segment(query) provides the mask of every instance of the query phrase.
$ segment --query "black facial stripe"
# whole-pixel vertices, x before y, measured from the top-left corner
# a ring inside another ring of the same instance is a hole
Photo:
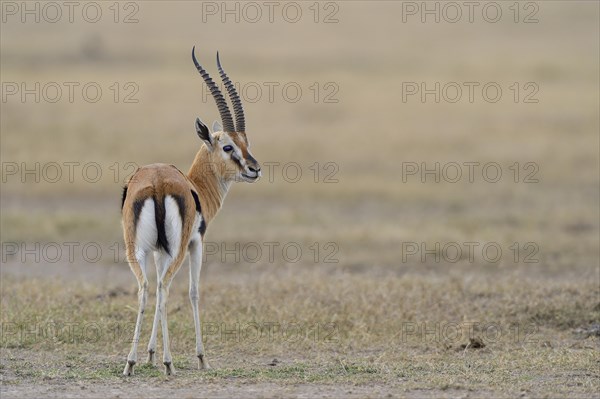
[[[232,153],[231,157],[241,170],[245,170],[244,169],[239,158],[234,154]]]
[[[258,163],[254,157],[252,155],[248,154],[248,159],[251,164],[256,164]]]

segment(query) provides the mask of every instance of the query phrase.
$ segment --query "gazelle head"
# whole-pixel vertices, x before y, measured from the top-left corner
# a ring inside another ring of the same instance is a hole
[[[192,58],[194,63],[209,89],[217,105],[223,125],[216,121],[212,125],[212,134],[206,125],[197,117],[195,125],[197,134],[203,141],[206,147],[209,166],[225,181],[235,181],[256,182],[261,175],[261,166],[249,151],[250,145],[245,130],[245,120],[242,104],[234,86],[222,68],[219,57],[217,52],[217,64],[221,78],[227,91],[233,106],[235,117],[235,125],[226,101],[218,87],[209,75],[198,62],[195,56],[193,47]]]

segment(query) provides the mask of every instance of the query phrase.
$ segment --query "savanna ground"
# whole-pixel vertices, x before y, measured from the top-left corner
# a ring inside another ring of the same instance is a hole
[[[2,397],[210,396],[451,397],[594,397],[600,389],[599,151],[599,7],[597,2],[538,2],[537,23],[515,23],[508,3],[501,3],[505,18],[492,25],[476,14],[475,23],[421,23],[418,15],[402,22],[402,2],[337,2],[337,8],[321,8],[320,18],[336,9],[337,24],[314,23],[311,3],[301,3],[305,18],[293,25],[277,17],[274,23],[202,19],[202,2],[138,2],[137,24],[114,23],[109,3],[101,3],[107,18],[93,25],[84,21],[48,23],[7,19],[1,27],[3,97],[1,119],[2,192],[1,343],[0,368]],[[254,156],[264,164],[265,176],[257,185],[235,185],[207,236],[211,246],[202,270],[200,302],[206,352],[213,370],[199,371],[195,368],[193,324],[187,291],[187,263],[175,278],[169,300],[169,329],[177,376],[166,378],[160,367],[143,364],[153,311],[153,286],[146,314],[135,377],[122,378],[137,308],[137,287],[122,253],[119,205],[121,185],[134,165],[167,161],[186,171],[200,143],[192,128],[196,115],[209,123],[218,116],[213,101],[202,96],[202,85],[188,54],[195,43],[204,66],[216,77],[213,58],[218,49],[233,81],[257,83],[263,90],[261,99],[244,102]],[[477,96],[454,103],[415,96],[403,100],[403,82],[442,82],[495,82],[504,90],[501,100],[491,103]],[[104,91],[99,102],[88,102],[76,90],[73,103],[64,97],[56,102],[7,94],[5,83],[96,82]],[[433,168],[434,163],[463,165],[463,177],[454,183],[448,178],[402,174],[415,165]],[[478,167],[471,183],[464,162],[497,163],[504,175],[497,183],[487,182]],[[286,100],[280,89],[269,100],[267,82],[299,84],[303,93],[297,102]],[[282,172],[285,162],[296,162],[303,174],[296,182],[295,168]],[[95,161],[103,174],[96,180],[95,169],[83,173],[82,166]],[[481,251],[487,243],[502,250],[501,256]],[[510,86],[516,82],[521,91],[516,102]],[[136,103],[124,102],[134,86]],[[68,178],[68,162],[75,162],[73,178]],[[117,81],[120,91],[116,101],[111,86]],[[537,87],[532,103],[523,101]],[[50,168],[58,163],[60,179]]]

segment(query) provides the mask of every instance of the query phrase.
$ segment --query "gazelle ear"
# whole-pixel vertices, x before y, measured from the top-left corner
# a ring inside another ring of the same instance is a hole
[[[198,118],[197,117],[195,124],[196,131],[198,135],[206,144],[210,151],[213,147],[212,138],[209,131],[208,127]]]
[[[215,132],[222,131],[223,128],[219,122],[215,120],[213,123],[212,127],[212,131]]]

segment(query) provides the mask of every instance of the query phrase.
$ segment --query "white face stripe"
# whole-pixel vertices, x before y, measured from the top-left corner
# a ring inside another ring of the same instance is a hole
[[[227,134],[223,134],[218,141],[218,149],[220,152],[223,159],[227,161],[232,155],[231,151],[230,153],[225,152],[222,148],[227,145],[231,145],[233,148],[233,155],[237,158],[244,169],[246,169],[247,165],[246,161],[242,154],[241,150],[239,148],[235,143]]]
[[[182,236],[182,226],[183,222],[181,219],[179,208],[176,200],[172,196],[168,195],[164,198],[165,210],[165,232],[171,254],[171,258],[175,259],[179,253]]]
[[[218,132],[215,137],[214,151],[219,151],[219,154],[227,167],[227,172],[225,168],[222,172],[226,173],[225,178],[229,181],[241,181],[254,182],[261,176],[260,165],[253,157],[249,150],[248,142],[244,134],[240,133],[234,133]],[[234,149],[228,152],[224,151],[223,148],[229,145]],[[235,165],[235,169],[232,168],[233,164]]]
[[[234,149],[235,153],[239,156],[241,156],[241,151],[232,139],[227,135],[222,135],[218,141],[218,144],[223,154],[225,152],[221,149],[227,145],[231,145]],[[226,153],[225,153],[225,155],[230,155]]]

